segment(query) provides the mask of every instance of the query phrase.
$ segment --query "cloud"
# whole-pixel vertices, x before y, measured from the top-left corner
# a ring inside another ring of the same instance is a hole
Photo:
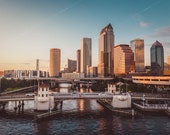
[[[153,34],[151,34],[151,37],[158,37],[156,38],[160,37],[158,38],[166,37],[170,37],[170,26],[166,26],[168,27],[163,27],[155,30]]]
[[[144,27],[149,27],[151,25],[149,23],[142,21],[141,20],[140,25],[141,27],[146,28]]]

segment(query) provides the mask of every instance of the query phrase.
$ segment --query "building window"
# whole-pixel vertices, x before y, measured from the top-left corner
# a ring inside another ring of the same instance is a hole
[[[39,96],[40,98],[40,93]]]
[[[152,79],[152,81],[160,81],[157,79]]]
[[[48,94],[46,94],[46,97],[48,97]]]
[[[160,81],[170,81],[167,79],[160,79]]]
[[[44,88],[42,88],[42,91],[44,91]]]
[[[44,94],[42,94],[42,97],[44,97]]]

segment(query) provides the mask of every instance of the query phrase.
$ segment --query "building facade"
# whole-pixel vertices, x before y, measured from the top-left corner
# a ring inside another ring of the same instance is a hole
[[[76,66],[76,72],[79,73],[80,73],[81,69],[80,71],[81,67],[80,69],[81,63],[81,52],[82,51],[78,50],[76,52],[76,63],[77,61]]]
[[[68,72],[71,73],[76,71],[76,60],[74,60],[68,59]]]
[[[167,57],[168,68],[170,71],[170,56]]]
[[[144,54],[144,40],[142,39],[137,39],[130,41],[130,46],[133,52],[134,52],[134,56],[135,68],[135,72],[144,72],[145,71],[145,67]]]
[[[81,41],[81,65],[80,70],[81,68],[81,73],[85,73],[86,75],[87,71],[87,67],[90,67],[92,63],[92,57],[91,53],[92,55],[91,44],[91,38],[83,38]]]
[[[114,72],[117,75],[122,74],[126,74],[134,70],[134,54],[130,47],[128,46],[130,45],[122,44],[120,45],[118,45],[114,47]]]
[[[20,79],[33,78],[45,77],[49,77],[49,73],[45,71],[40,71],[40,69],[38,74],[37,71],[38,70],[4,70],[4,77],[7,78],[16,78]]]
[[[113,51],[114,41],[114,36],[113,29],[111,24],[108,25],[101,30],[99,38],[99,42],[98,59],[98,76],[101,77],[106,77],[112,74],[113,74],[113,66],[114,68],[113,62],[114,58],[113,60],[113,53],[112,49]]]
[[[59,76],[60,68],[61,54],[61,53],[60,49],[55,48],[51,48],[53,49],[50,49],[50,77],[55,77]]]
[[[154,42],[150,49],[151,61],[151,73],[157,75],[163,75],[164,69],[164,50],[162,44],[160,42],[156,41],[155,44]]]
[[[91,66],[93,67],[88,67],[87,72],[87,76],[90,77],[97,77],[98,75],[98,67]]]

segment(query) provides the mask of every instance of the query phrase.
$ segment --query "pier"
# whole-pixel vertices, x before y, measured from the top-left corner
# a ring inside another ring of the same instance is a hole
[[[167,104],[143,104],[135,103],[136,102],[132,103],[134,106],[136,108],[144,112],[165,112],[167,109]]]
[[[115,108],[111,105],[109,105],[111,104],[107,102],[107,101],[99,99],[99,100],[96,101],[100,104],[106,109],[114,113],[114,114],[118,114],[119,115],[131,117],[135,115],[134,110],[129,109],[125,109]]]

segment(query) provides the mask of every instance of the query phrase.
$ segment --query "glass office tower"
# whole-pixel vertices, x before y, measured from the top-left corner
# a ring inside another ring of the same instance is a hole
[[[150,49],[151,61],[151,73],[157,75],[163,75],[164,67],[164,50],[162,44],[160,42],[156,41],[152,46]]]

